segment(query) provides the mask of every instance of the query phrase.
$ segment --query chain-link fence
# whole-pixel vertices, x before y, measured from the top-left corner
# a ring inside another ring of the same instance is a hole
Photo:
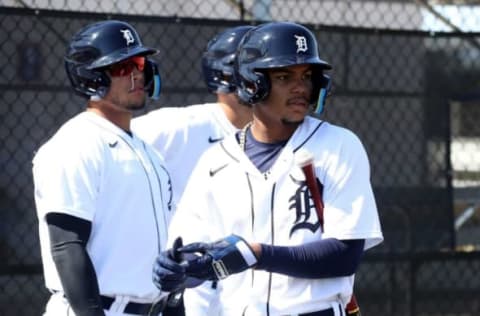
[[[452,5],[422,1],[332,1],[282,0],[234,1],[209,0],[181,1],[140,0],[134,1],[26,1],[0,0],[0,167],[0,315],[41,315],[48,295],[44,289],[31,175],[31,160],[36,149],[66,120],[84,109],[84,100],[73,95],[65,74],[62,60],[68,40],[81,26],[94,21],[114,18],[128,21],[136,27],[146,45],[157,47],[162,51],[155,57],[160,65],[163,82],[161,98],[150,105],[150,109],[166,106],[183,106],[212,100],[201,77],[200,56],[207,42],[213,35],[229,26],[272,20],[292,20],[309,25],[318,37],[321,56],[335,67],[330,74],[334,81],[333,93],[329,100],[324,118],[353,130],[360,136],[369,154],[372,170],[372,178],[386,241],[367,254],[357,277],[356,290],[365,315],[480,315],[480,306],[475,295],[480,289],[479,271],[480,257],[476,250],[480,235],[478,208],[480,199],[480,127],[475,123],[479,120],[480,80],[479,35],[480,16],[475,5]]]
[[[194,18],[234,21],[291,20],[308,24],[346,26],[344,27],[404,30],[451,31],[480,31],[478,1],[468,0],[372,0],[368,1],[364,0],[175,0],[106,1],[90,0],[75,1],[45,0],[1,0],[0,5],[8,7],[113,14],[125,14],[155,17]]]

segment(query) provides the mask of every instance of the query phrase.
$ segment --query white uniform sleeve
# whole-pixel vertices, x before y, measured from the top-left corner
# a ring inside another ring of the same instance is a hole
[[[35,157],[33,161],[33,175],[35,187],[35,198],[39,217],[43,217],[50,212],[64,213],[90,221],[93,219],[95,210],[95,200],[99,189],[101,176],[99,165],[102,163],[101,151],[92,144],[88,144],[85,142],[77,142],[72,138],[69,143],[75,146],[59,142],[52,142],[41,148],[39,152]]]
[[[185,116],[185,112],[183,108],[162,108],[133,119],[131,123],[131,130],[146,142],[151,145],[160,152],[166,161],[170,160],[170,155],[174,155],[183,150],[188,143],[190,122],[188,122],[188,116]]]
[[[325,163],[326,169],[317,167],[317,172],[321,173],[324,169],[323,179],[325,208],[324,212],[325,226],[324,237],[331,237],[341,239],[365,239],[365,250],[380,243],[383,239],[376,205],[370,181],[370,168],[368,158],[362,143],[353,133],[348,131],[335,154],[327,156]]]

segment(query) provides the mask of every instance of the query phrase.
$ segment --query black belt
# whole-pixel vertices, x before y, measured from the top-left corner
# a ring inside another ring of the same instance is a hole
[[[129,314],[140,315],[148,315],[155,316],[160,314],[165,307],[166,303],[166,299],[163,299],[155,303],[144,303],[130,302],[126,304],[123,313]],[[109,310],[116,298],[107,296],[100,295],[102,306],[105,310]]]

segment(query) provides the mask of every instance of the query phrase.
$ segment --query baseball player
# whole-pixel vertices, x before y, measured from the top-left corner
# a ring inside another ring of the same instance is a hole
[[[244,127],[252,118],[251,107],[239,102],[238,98],[235,93],[235,86],[233,82],[233,66],[234,54],[238,44],[246,32],[253,28],[252,26],[238,26],[224,30],[209,41],[202,57],[202,72],[209,92],[216,94],[218,102],[186,106],[188,107],[162,108],[136,118],[132,122],[132,128],[139,136],[152,145],[162,154],[172,178],[174,199],[178,201],[181,197],[195,164],[204,151],[221,140],[227,135],[232,134]],[[216,305],[203,300],[203,292],[215,291],[215,284],[207,283],[201,287],[185,291],[186,310],[196,310],[198,304],[207,303],[210,307],[208,314],[214,316]],[[167,307],[164,312],[164,316],[183,315],[183,305],[180,300],[179,307]],[[173,236],[179,234],[173,231]]]
[[[132,120],[132,128],[139,136],[152,145],[162,154],[172,177],[174,197],[176,201],[180,200],[191,173],[198,159],[205,150],[228,135],[233,133],[242,128],[251,120],[251,107],[240,103],[234,92],[235,88],[232,80],[233,70],[233,57],[238,43],[246,32],[253,27],[249,26],[239,26],[225,30],[210,40],[202,57],[202,70],[209,92],[217,94],[217,102],[204,104],[192,105],[185,107],[165,107],[151,112]]]
[[[46,287],[52,293],[44,315],[49,316],[75,315],[80,316],[123,315],[159,315],[168,293],[161,293],[152,281],[151,272],[155,257],[166,246],[172,196],[170,178],[158,153],[129,130],[133,110],[144,108],[147,95],[152,98],[158,97],[160,80],[157,66],[148,56],[157,53],[156,49],[143,46],[135,29],[126,22],[111,20],[91,24],[81,29],[70,41],[65,58],[66,72],[75,91],[89,100],[85,111],[68,120],[38,151],[33,160],[33,173],[43,267]]]
[[[345,315],[345,307],[352,294],[354,277],[363,252],[381,242],[383,237],[370,181],[370,169],[365,149],[356,135],[346,129],[307,115],[312,105],[317,103],[321,89],[327,86],[329,78],[323,73],[332,67],[320,58],[315,37],[308,29],[298,24],[285,22],[275,22],[260,25],[246,34],[239,46],[234,66],[238,94],[242,101],[253,106],[253,121],[239,132],[226,138],[203,155],[195,169],[171,225],[171,231],[181,232],[185,246],[177,249],[186,259],[178,265],[163,252],[158,256],[154,272],[160,288],[166,276],[181,275],[207,280],[219,280],[217,295],[222,315],[285,315],[332,316]],[[310,164],[318,190],[311,191],[310,178],[298,162],[305,154],[313,157]],[[315,195],[323,195],[323,217],[316,210]],[[208,315],[200,309],[190,315]]]

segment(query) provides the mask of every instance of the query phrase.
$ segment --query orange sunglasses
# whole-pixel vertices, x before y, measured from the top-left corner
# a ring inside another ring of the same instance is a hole
[[[134,70],[135,66],[139,71],[143,71],[145,66],[145,57],[141,56],[135,56],[116,64],[113,64],[109,69],[111,76],[117,77],[130,75]]]

